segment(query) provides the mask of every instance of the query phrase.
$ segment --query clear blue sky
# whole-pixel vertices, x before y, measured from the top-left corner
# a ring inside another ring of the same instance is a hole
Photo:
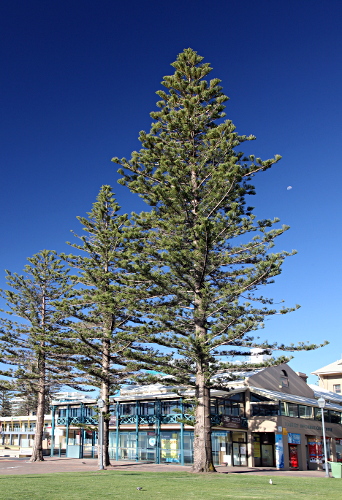
[[[298,302],[303,308],[290,315],[271,318],[261,336],[265,338],[285,342],[330,340],[330,345],[318,351],[296,354],[291,368],[308,373],[340,358],[342,350],[340,339],[341,272],[338,257],[342,240],[340,228],[341,155],[342,2],[338,0],[312,0],[254,1],[226,0],[206,2],[198,0],[131,2],[73,0],[3,0],[0,7],[1,93],[1,171],[0,200],[1,206],[0,287],[5,286],[3,269],[20,272],[29,256],[45,248],[64,252],[71,229],[78,230],[77,216],[89,211],[102,184],[111,184],[124,211],[143,209],[142,202],[117,183],[116,166],[109,161],[114,156],[126,156],[139,147],[138,132],[149,127],[162,77],[173,72],[170,64],[184,48],[191,47],[213,65],[212,76],[221,78],[225,93],[231,98],[227,105],[227,116],[236,124],[239,134],[253,134],[258,137],[247,150],[264,159],[280,153],[284,160],[257,180],[257,195],[253,201],[258,217],[278,217],[292,228],[279,242],[279,249],[298,249],[298,254],[285,262],[283,274],[264,292],[278,301],[285,299],[287,306]]]

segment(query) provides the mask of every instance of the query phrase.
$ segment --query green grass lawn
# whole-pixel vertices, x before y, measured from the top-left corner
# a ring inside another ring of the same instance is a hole
[[[94,472],[64,473],[34,475],[0,475],[0,500],[99,500],[116,499],[129,500],[133,499],[150,500],[216,500],[232,498],[239,499],[287,499],[300,500],[305,499],[312,500],[316,499],[337,500],[342,500],[342,480],[322,478],[301,478],[273,476],[273,485],[268,484],[271,476],[254,476],[246,474],[213,474],[197,475],[185,472],[161,472],[155,473],[139,472],[98,471]],[[141,491],[137,491],[136,487],[142,487]]]

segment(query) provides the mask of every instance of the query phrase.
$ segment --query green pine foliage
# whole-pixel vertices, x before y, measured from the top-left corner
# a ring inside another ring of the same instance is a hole
[[[5,381],[1,381],[0,384],[0,417],[7,417],[13,415],[12,410],[11,399],[13,398],[14,394],[9,384]]]
[[[254,140],[254,136],[238,135],[231,120],[224,120],[225,102],[229,99],[223,94],[219,79],[205,80],[212,68],[192,49],[185,49],[172,65],[176,69],[173,75],[164,77],[162,84],[165,89],[157,92],[160,100],[157,104],[159,110],[151,113],[153,120],[150,132],[140,132],[141,150],[133,152],[130,160],[113,158],[122,167],[119,171],[123,177],[119,182],[141,197],[151,207],[150,211],[133,215],[134,224],[141,229],[143,236],[135,240],[135,266],[137,279],[149,284],[150,299],[145,301],[144,313],[149,322],[141,330],[153,342],[176,353],[173,362],[161,368],[163,372],[172,376],[173,383],[195,385],[197,405],[195,431],[195,471],[213,471],[211,456],[209,399],[211,388],[224,388],[227,377],[219,377],[222,372],[234,371],[235,366],[232,360],[248,355],[250,347],[261,347],[266,354],[276,350],[312,349],[313,345],[286,346],[255,339],[252,333],[261,328],[264,320],[276,314],[286,314],[299,306],[279,309],[260,291],[280,274],[284,259],[296,252],[274,251],[275,240],[289,228],[278,225],[278,219],[257,220],[246,199],[255,193],[252,178],[266,171],[280,160],[280,156],[265,160],[241,152],[240,147],[244,142]],[[269,363],[279,363],[287,359],[283,357]],[[252,369],[248,364],[238,369]]]
[[[1,371],[1,375],[10,376],[18,391],[36,401],[37,426],[34,446],[31,461],[43,460],[42,449],[42,435],[47,396],[52,386],[67,384],[75,386],[71,372],[68,353],[57,344],[57,338],[62,337],[65,326],[65,314],[55,308],[54,302],[70,296],[72,292],[72,287],[64,264],[54,251],[44,250],[28,258],[29,264],[25,266],[23,275],[6,271],[8,289],[0,292],[6,303],[7,308],[4,312],[9,318],[4,317],[0,319],[1,330],[0,343],[2,354],[2,361],[13,367],[11,371]]]
[[[122,384],[131,382],[133,376],[139,368],[136,360],[145,361],[151,354],[151,350],[142,346],[137,340],[137,329],[142,321],[140,316],[136,311],[136,303],[141,290],[132,283],[130,273],[127,269],[127,263],[131,262],[128,242],[131,232],[126,214],[119,215],[120,208],[115,200],[111,187],[107,185],[102,187],[88,217],[77,217],[83,227],[84,235],[78,236],[80,243],[68,243],[78,251],[78,255],[64,255],[65,260],[76,274],[72,277],[74,284],[75,295],[71,300],[67,299],[59,305],[63,311],[74,320],[69,322],[68,329],[69,344],[65,342],[64,346],[74,353],[75,367],[84,375],[88,384],[100,388],[100,394],[105,403],[105,450],[106,464],[109,464],[108,448],[109,396],[117,391]]]
[[[12,414],[18,416],[36,414],[38,403],[38,394],[35,390],[35,384],[31,380],[19,378],[14,385],[15,389],[14,396],[17,398],[12,406]],[[53,383],[49,380],[46,384],[46,387],[44,401],[44,415],[51,413],[51,402],[54,398],[55,393],[62,389],[62,385],[57,382]]]

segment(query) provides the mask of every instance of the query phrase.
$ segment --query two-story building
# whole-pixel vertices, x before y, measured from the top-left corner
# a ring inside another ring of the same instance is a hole
[[[311,373],[318,376],[318,382],[319,386],[328,391],[341,395],[342,393],[342,359],[340,359]]]
[[[320,392],[306,384],[305,375],[295,373],[287,364],[234,375],[239,377],[230,383],[227,391],[211,391],[211,412],[213,457],[215,465],[226,464],[234,466],[268,466],[286,470],[293,469],[304,470],[322,467],[323,459],[322,414],[317,402]],[[125,386],[118,395],[111,397],[109,449],[111,460],[132,460],[170,463],[191,464],[193,460],[193,428],[191,424],[192,400],[194,393],[192,389],[157,384],[146,386]],[[96,456],[97,420],[96,400],[90,401],[54,401],[52,407],[52,447],[51,454],[55,452],[57,434],[60,445],[66,452],[67,456],[83,458]],[[324,412],[328,454],[331,460],[342,460],[342,396],[334,395],[333,401],[325,390],[324,396],[327,401]]]

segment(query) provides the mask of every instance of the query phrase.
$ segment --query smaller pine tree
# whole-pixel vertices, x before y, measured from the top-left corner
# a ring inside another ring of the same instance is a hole
[[[11,319],[4,317],[0,319],[1,330],[0,341],[0,346],[2,350],[2,361],[15,367],[12,372],[12,376],[20,390],[26,389],[30,392],[29,399],[36,399],[36,432],[31,461],[43,461],[42,441],[47,398],[52,384],[56,383],[74,385],[73,375],[70,370],[69,354],[56,343],[56,339],[62,337],[65,324],[65,314],[55,308],[54,301],[72,296],[72,286],[63,263],[54,251],[44,250],[28,258],[29,264],[25,266],[23,275],[6,271],[8,289],[1,292],[2,297],[6,300],[7,308],[5,312]],[[18,317],[20,321],[13,321],[12,316]],[[2,375],[9,375],[3,370]]]
[[[127,268],[130,261],[129,238],[130,232],[127,215],[119,215],[120,208],[115,199],[111,187],[105,184],[101,189],[88,217],[77,217],[83,227],[84,235],[78,237],[81,243],[69,243],[79,254],[63,255],[65,260],[76,274],[72,278],[75,285],[75,296],[71,299],[66,299],[58,305],[66,315],[75,319],[68,324],[69,342],[63,344],[66,349],[74,353],[74,366],[87,380],[89,384],[99,388],[104,404],[105,423],[104,428],[104,448],[105,466],[110,464],[108,451],[109,439],[109,396],[117,391],[122,384],[127,383],[139,368],[138,361],[144,362],[152,355],[150,349],[145,348],[140,344],[137,330],[142,320],[136,310],[139,294],[143,292],[130,281],[130,274]]]
[[[6,382],[2,381],[1,380],[0,387],[0,417],[5,417],[12,416],[12,409],[11,400],[13,397],[14,393]]]

